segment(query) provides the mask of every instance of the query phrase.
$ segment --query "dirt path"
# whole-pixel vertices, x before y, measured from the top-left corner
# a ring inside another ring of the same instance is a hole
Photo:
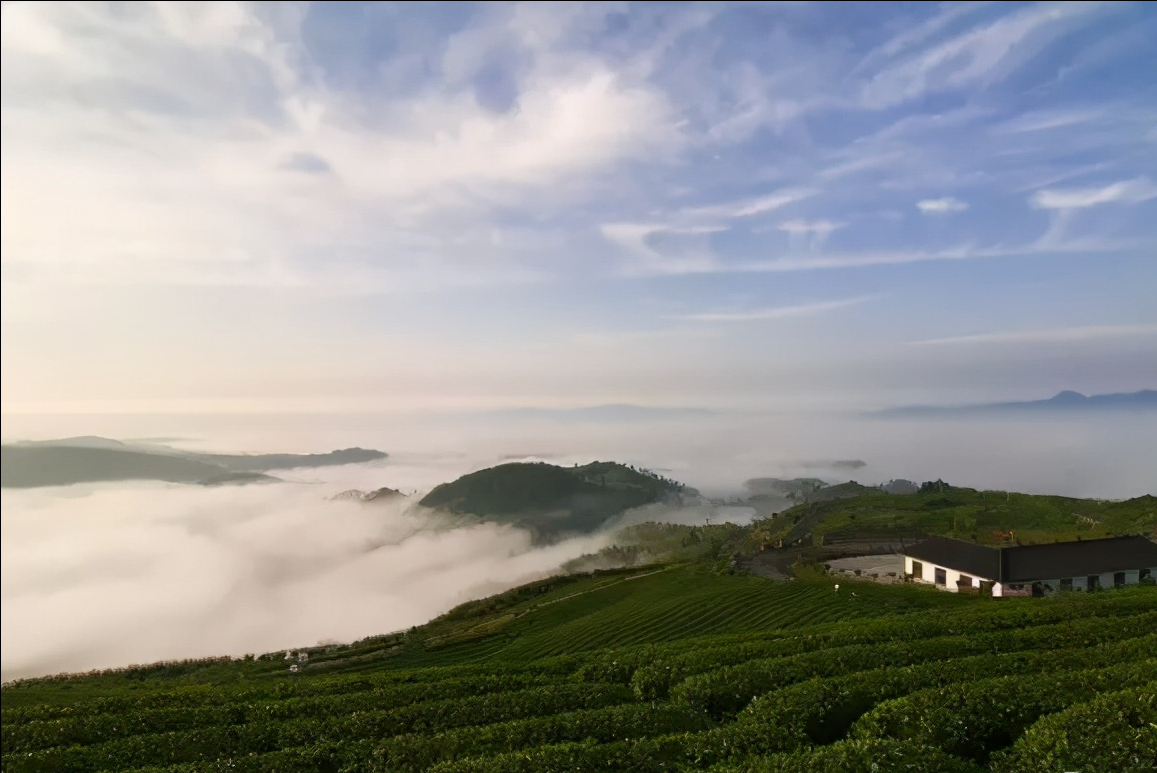
[[[898,540],[857,539],[830,543],[819,547],[813,546],[766,550],[741,563],[741,568],[757,576],[780,580],[789,580],[793,578],[792,566],[800,559],[810,562],[823,563],[830,563],[835,560],[868,556],[887,556],[900,552],[904,543]]]

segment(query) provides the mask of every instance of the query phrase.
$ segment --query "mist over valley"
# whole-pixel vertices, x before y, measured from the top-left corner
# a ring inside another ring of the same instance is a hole
[[[205,487],[190,482],[120,481],[3,490],[3,679],[216,654],[243,655],[326,641],[348,641],[422,624],[458,604],[563,571],[567,562],[621,542],[619,530],[634,523],[748,523],[797,504],[823,484],[883,485],[895,479],[944,480],[981,489],[1120,499],[1155,493],[1157,415],[1079,417],[1060,422],[856,418],[845,415],[712,412],[643,422],[554,421],[535,415],[496,422],[450,414],[380,415],[5,417],[5,432],[45,442],[65,425],[88,434],[128,438],[163,434],[187,439],[166,444],[186,458],[255,458],[272,450],[321,455],[326,447],[382,448],[383,455],[368,462],[277,469],[272,484]],[[619,462],[683,485],[684,497],[660,496],[638,508],[630,498],[558,521],[573,494],[551,493],[562,504],[555,508],[514,507],[499,499],[493,512],[469,513],[470,507],[426,508],[418,503],[439,486],[481,469],[537,462],[556,464],[562,474],[596,461]]]

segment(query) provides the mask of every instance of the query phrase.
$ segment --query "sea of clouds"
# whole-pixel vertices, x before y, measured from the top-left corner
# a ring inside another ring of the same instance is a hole
[[[211,488],[134,481],[1,492],[2,679],[181,658],[259,653],[335,640],[346,641],[416,626],[460,603],[559,572],[567,561],[615,542],[612,530],[542,546],[519,528],[438,515],[415,505],[422,492],[471,470],[514,459],[542,459],[568,465],[603,458],[654,468],[725,502],[742,495],[747,477],[800,475],[875,483],[898,477],[996,489],[1110,498],[1137,496],[1157,490],[1157,420],[1153,415],[1064,421],[911,420],[887,421],[799,415],[711,416],[619,423],[448,417],[371,420],[365,417],[189,417],[54,418],[39,424],[5,420],[5,434],[36,438],[92,433],[121,438],[170,435],[178,445],[225,451],[323,451],[360,444],[392,453],[383,463],[279,472],[281,483]],[[701,507],[647,511],[619,522],[653,518],[689,523],[749,520],[752,511],[742,507]],[[331,501],[342,489],[401,488],[413,496],[387,502]],[[827,462],[862,458],[866,466],[850,471]]]

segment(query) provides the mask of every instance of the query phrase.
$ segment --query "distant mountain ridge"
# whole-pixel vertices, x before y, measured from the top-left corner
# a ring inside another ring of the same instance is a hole
[[[186,451],[166,446],[143,443],[135,444],[93,436],[83,436],[49,441],[24,441],[0,446],[0,485],[4,488],[26,488],[124,480],[151,480],[208,485],[241,484],[277,481],[266,471],[302,467],[313,468],[365,462],[388,458],[384,452],[359,448],[344,449],[321,454],[214,454]]]
[[[1094,411],[1138,411],[1157,410],[1157,390],[1146,389],[1130,393],[1117,393],[1087,396],[1079,392],[1068,390],[1060,392],[1049,399],[956,406],[911,406],[894,408],[878,411],[873,415],[894,417],[909,416],[944,416],[986,413],[1014,413],[1067,412],[1072,413]]]

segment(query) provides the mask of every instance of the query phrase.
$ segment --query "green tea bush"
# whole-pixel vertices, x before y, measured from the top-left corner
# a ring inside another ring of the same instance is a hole
[[[940,748],[953,755],[984,762],[993,751],[1007,747],[1041,716],[1063,710],[1074,704],[1120,688],[1145,685],[1157,681],[1157,659],[1115,666],[1109,668],[1003,677],[956,684],[918,691],[899,699],[884,702],[858,720],[851,732],[858,737],[895,738]]]
[[[1084,773],[1152,773],[1157,770],[1157,681],[1139,687],[1105,694],[1037,720],[1009,749],[994,756],[990,769],[995,773],[1061,773],[1066,770]]]

